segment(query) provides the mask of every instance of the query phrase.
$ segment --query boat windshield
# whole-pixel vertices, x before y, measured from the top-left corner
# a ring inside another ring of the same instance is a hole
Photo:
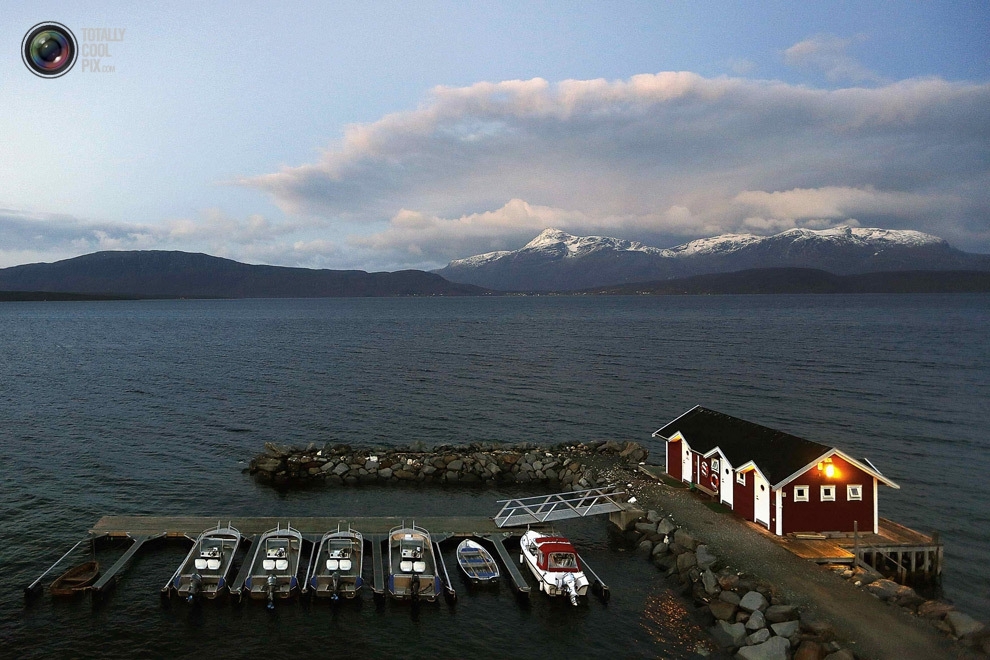
[[[577,568],[576,560],[573,554],[565,552],[553,552],[549,554],[549,569],[572,569]]]

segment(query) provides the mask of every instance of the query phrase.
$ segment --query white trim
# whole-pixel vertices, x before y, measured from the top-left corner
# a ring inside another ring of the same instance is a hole
[[[793,496],[794,494],[793,501],[796,502],[810,502],[810,485],[796,485],[792,488],[794,489]],[[798,493],[798,489],[803,489],[803,495]]]
[[[739,471],[735,471],[735,480],[737,484],[745,486],[746,484],[745,472]]]
[[[847,501],[862,501],[863,497],[863,488],[861,484],[847,484],[847,495],[846,497]],[[857,491],[854,496],[853,488]]]
[[[782,525],[783,511],[783,490],[776,490],[776,511],[776,533],[778,536],[782,536],[782,531],[783,523]]]
[[[820,502],[832,502],[836,501],[836,484],[829,484],[820,486]],[[826,490],[831,488],[831,495],[829,496],[826,495]]]
[[[885,484],[895,489],[900,489],[900,486],[885,477],[874,469],[865,465],[842,451],[835,448],[831,448],[826,452],[797,471],[773,486],[776,489],[781,488],[803,474],[817,464],[832,456],[836,455],[874,477],[880,480]]]
[[[877,494],[878,484],[878,480],[874,477],[873,484],[873,534],[879,534],[878,523],[878,499]]]
[[[684,417],[691,412],[701,407],[700,405],[697,405],[692,408],[669,422],[659,429],[653,433],[651,437],[665,437],[663,436],[658,436],[658,434],[662,429],[667,427]]]

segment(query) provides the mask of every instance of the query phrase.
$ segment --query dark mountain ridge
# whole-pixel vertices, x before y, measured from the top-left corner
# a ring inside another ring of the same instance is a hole
[[[414,270],[369,273],[364,271],[312,269],[246,264],[205,254],[174,251],[104,251],[51,263],[30,264],[0,269],[0,291],[68,293],[139,298],[156,297],[240,298],[483,295],[487,291],[477,286],[452,283],[435,274]]]

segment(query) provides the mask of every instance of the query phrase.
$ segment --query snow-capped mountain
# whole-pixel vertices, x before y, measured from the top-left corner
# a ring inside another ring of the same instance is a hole
[[[956,250],[941,238],[917,231],[851,227],[838,227],[824,230],[793,229],[771,236],[728,234],[696,240],[671,248],[650,247],[637,242],[602,236],[574,236],[550,227],[519,250],[492,252],[454,261],[436,272],[451,281],[510,291],[560,291],[756,268],[798,267],[819,269],[838,274],[912,270],[990,270],[990,255],[973,255]]]

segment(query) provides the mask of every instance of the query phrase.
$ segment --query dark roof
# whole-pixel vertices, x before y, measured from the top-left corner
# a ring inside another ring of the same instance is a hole
[[[831,447],[698,406],[658,430],[654,435],[669,439],[679,431],[694,451],[705,454],[718,447],[733,467],[737,468],[751,461],[755,463],[772,486],[777,484],[830,451]]]

